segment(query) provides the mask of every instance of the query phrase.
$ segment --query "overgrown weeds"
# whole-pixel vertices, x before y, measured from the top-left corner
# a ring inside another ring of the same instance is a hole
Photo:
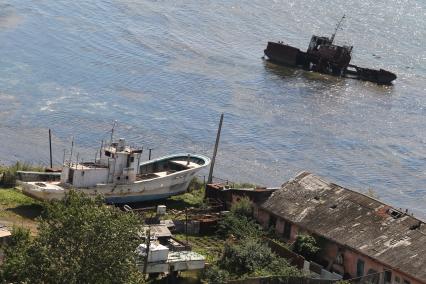
[[[187,207],[194,207],[199,208],[205,205],[204,201],[205,189],[203,182],[197,178],[193,178],[186,193],[170,197],[168,201],[170,208],[179,209],[183,209]]]
[[[266,276],[277,276],[281,278],[296,277],[301,277],[302,273],[296,267],[292,266],[284,259],[273,253],[271,249],[262,239],[267,234],[254,219],[252,204],[248,198],[243,198],[232,206],[230,212],[225,215],[219,222],[218,231],[218,235],[227,239],[221,255],[217,261],[205,271],[204,278],[208,283],[224,283],[229,280],[238,279],[245,279],[249,277]]]
[[[29,163],[16,162],[14,165],[10,166],[0,166],[0,187],[14,187],[16,184],[16,175],[17,171],[40,171],[40,172],[45,170],[45,168],[41,166],[36,166]]]

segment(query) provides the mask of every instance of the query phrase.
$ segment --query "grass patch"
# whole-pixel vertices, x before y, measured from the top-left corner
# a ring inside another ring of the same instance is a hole
[[[19,189],[13,188],[0,188],[0,222],[10,226],[16,225],[27,228],[34,232],[36,231],[37,223],[35,220],[42,212],[43,208],[40,202],[33,199],[24,195]]]
[[[30,205],[37,202],[35,200],[25,195],[19,190],[15,188],[0,188],[0,206],[6,206],[8,207],[20,205]]]
[[[170,209],[182,210],[189,207],[197,207],[197,208],[205,206],[204,200],[205,190],[203,182],[196,178],[194,178],[190,184],[187,192],[183,194],[173,196],[167,199],[166,204]]]
[[[186,207],[200,207],[203,205],[204,191],[204,190],[197,191],[189,192],[183,194],[170,197],[168,200],[172,206],[170,207],[181,207],[179,208],[173,208],[176,209],[183,209]]]
[[[231,187],[236,189],[247,188],[256,188],[257,186],[256,184],[250,183],[231,183],[230,185]]]
[[[217,261],[220,257],[222,253],[225,241],[214,235],[194,236],[192,235],[187,237],[189,244],[192,248],[192,250],[206,257],[206,262],[213,263]],[[186,236],[183,234],[176,234],[173,236],[183,242],[186,242]]]

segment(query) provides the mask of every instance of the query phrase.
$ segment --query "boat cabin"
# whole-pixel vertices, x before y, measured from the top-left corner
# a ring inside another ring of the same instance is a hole
[[[122,184],[131,183],[135,182],[138,171],[138,167],[140,160],[142,150],[132,148],[126,144],[125,139],[120,138],[118,142],[114,142],[107,146],[102,148],[100,158],[95,160],[94,162],[78,162],[74,163],[71,161],[65,162],[61,175],[61,183],[76,187],[92,187],[98,184],[109,184],[107,183]]]

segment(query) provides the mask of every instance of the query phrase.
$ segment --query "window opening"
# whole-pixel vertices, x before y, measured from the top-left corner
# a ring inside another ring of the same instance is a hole
[[[392,272],[390,271],[385,271],[384,276],[385,284],[391,283],[392,279]]]
[[[357,265],[357,277],[362,277],[364,274],[364,270],[365,262],[363,260],[359,259],[358,258]]]
[[[286,239],[290,239],[291,235],[291,223],[290,223],[286,221],[284,225],[283,236]]]
[[[276,225],[276,221],[277,221],[276,217],[272,215],[270,215],[269,218],[269,227],[271,227],[275,229]]]

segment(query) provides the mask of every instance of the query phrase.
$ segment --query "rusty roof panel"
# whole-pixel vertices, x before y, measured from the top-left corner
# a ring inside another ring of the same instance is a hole
[[[346,245],[389,266],[400,270],[422,281],[426,281],[426,226],[424,222],[418,219],[366,195],[342,187],[324,180],[310,173],[304,172],[284,184],[281,189],[274,192],[261,206],[264,209],[309,230],[341,244]]]

